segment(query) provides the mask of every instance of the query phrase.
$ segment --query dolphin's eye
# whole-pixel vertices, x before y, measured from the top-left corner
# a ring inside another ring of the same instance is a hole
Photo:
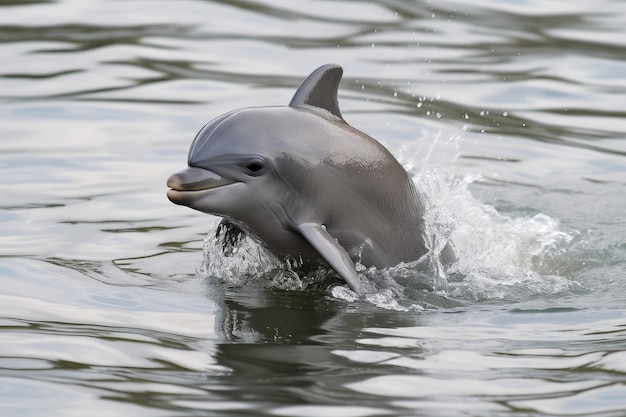
[[[261,170],[262,169],[262,165],[259,163],[250,163],[247,167],[248,170],[252,172],[257,172]]]
[[[245,168],[247,172],[247,174],[253,176],[257,176],[262,174],[265,168],[265,166],[264,161],[257,159],[256,159],[248,161],[245,165]]]

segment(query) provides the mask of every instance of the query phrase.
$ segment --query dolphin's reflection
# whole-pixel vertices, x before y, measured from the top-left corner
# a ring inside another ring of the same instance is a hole
[[[221,294],[215,294],[220,308],[216,325],[223,342],[218,344],[216,359],[219,364],[231,369],[234,374],[287,374],[293,376],[303,372],[319,372],[355,366],[341,357],[332,353],[336,350],[348,351],[362,349],[363,345],[359,340],[367,334],[367,327],[400,327],[420,325],[420,314],[384,310],[368,305],[355,305],[331,298],[327,292],[321,291],[304,293],[255,288],[225,289]]]

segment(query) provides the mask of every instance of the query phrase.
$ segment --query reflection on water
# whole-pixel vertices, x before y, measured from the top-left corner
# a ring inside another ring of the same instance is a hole
[[[621,395],[624,391],[621,383],[596,377],[605,372],[623,372],[622,344],[606,345],[613,337],[624,333],[624,312],[583,312],[572,309],[549,309],[545,310],[516,310],[486,315],[465,314],[416,327],[366,329],[373,337],[364,338],[359,341],[366,346],[359,357],[352,356],[349,351],[335,352],[358,362],[370,363],[374,357],[377,363],[397,368],[386,375],[366,379],[347,385],[358,392],[379,396],[394,405],[426,411],[433,406],[432,399],[443,402],[457,414],[468,410],[465,406],[469,396],[470,408],[483,413],[523,410],[552,415],[570,414],[581,399],[600,402],[587,408],[587,413],[624,411]],[[416,354],[411,350],[403,354],[385,356],[388,346],[417,347],[425,351],[436,350],[428,355]],[[418,374],[397,373],[399,369],[418,370]],[[536,379],[528,374],[528,369],[541,370]],[[480,383],[472,378],[476,374],[482,375]],[[597,344],[600,350],[586,350]],[[587,326],[591,322],[595,328],[591,332]],[[585,345],[585,351],[577,349],[577,345]]]
[[[28,1],[0,1],[0,170],[0,339],[0,414],[26,416],[55,415],[307,415],[311,416],[430,415],[624,415],[624,310],[626,150],[624,116],[626,2],[586,2],[427,1],[317,2],[163,0],[106,2],[91,0]],[[366,278],[389,284],[369,299],[355,300],[339,288],[288,291],[284,286],[202,275],[203,242],[215,219],[169,204],[164,194],[166,177],[184,165],[189,144],[198,129],[213,117],[240,106],[286,104],[304,75],[327,61],[341,64],[345,70],[339,97],[347,121],[384,142],[414,176],[433,204],[432,221],[458,225],[456,238],[465,263],[444,281],[417,280],[410,270],[361,271]]]

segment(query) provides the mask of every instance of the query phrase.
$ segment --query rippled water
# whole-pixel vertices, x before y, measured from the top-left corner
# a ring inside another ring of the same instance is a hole
[[[603,0],[598,2],[416,1],[161,1],[32,0],[0,2],[0,305],[0,414],[15,416],[187,416],[222,415],[327,416],[533,416],[578,415],[623,416],[626,412],[626,213],[626,60],[626,2]],[[330,61],[344,66],[339,100],[348,122],[382,141],[400,159],[429,197],[431,226],[452,226],[460,263],[446,276],[420,276],[408,266],[359,272],[375,290],[360,300],[343,287],[312,289],[309,279],[236,259],[215,258],[212,235],[215,219],[169,203],[165,196],[165,178],[185,165],[187,149],[198,128],[220,113],[243,106],[287,103],[300,81],[314,68]]]

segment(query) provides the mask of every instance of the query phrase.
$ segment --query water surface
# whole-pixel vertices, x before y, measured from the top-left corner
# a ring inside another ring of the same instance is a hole
[[[566,416],[581,415],[620,416],[626,414],[626,261],[626,211],[626,103],[626,3],[618,1],[581,2],[433,1],[156,1],[0,1],[0,192],[0,414],[20,416],[155,416],[262,415],[285,416]],[[196,132],[211,118],[237,107],[288,103],[299,82],[316,67],[329,61],[345,67],[338,100],[347,121],[383,142],[412,173],[418,186],[428,195],[432,225],[451,225],[460,260],[453,274],[442,276],[411,276],[410,269],[362,270],[364,278],[388,284],[360,300],[344,288],[312,289],[293,275],[252,274],[260,264],[229,261],[211,265],[211,232],[217,219],[171,204],[165,197],[165,178],[185,166],[187,149]]]

